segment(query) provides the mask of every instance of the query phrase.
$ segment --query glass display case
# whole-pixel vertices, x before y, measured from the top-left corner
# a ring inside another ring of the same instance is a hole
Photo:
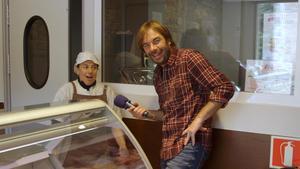
[[[97,168],[113,169],[117,168],[124,169],[135,169],[152,168],[149,161],[141,147],[135,138],[119,117],[103,102],[99,100],[90,100],[89,101],[62,103],[57,103],[35,106],[24,107],[26,109],[10,112],[6,112],[0,113],[0,130],[6,130],[5,134],[0,135],[0,169],[8,169],[12,168],[23,169],[31,168],[38,169],[75,169],[99,169]],[[124,137],[127,148],[126,152],[122,152],[118,145],[118,137]],[[112,132],[117,129],[121,132]]]

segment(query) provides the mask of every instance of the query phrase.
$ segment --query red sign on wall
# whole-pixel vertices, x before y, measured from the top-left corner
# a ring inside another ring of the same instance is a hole
[[[300,138],[298,139],[294,138],[282,137],[272,136],[271,139],[271,144],[270,163],[270,167],[273,168],[292,167],[300,167]]]

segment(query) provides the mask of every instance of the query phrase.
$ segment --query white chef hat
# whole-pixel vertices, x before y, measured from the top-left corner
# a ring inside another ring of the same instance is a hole
[[[99,62],[95,54],[91,53],[93,52],[85,51],[87,52],[80,52],[77,56],[75,64],[75,66],[77,66],[82,63],[88,60],[90,60],[94,62],[95,64],[99,65]]]

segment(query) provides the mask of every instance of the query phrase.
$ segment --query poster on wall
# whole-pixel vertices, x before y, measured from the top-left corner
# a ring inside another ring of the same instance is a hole
[[[280,137],[276,136],[272,136],[271,138],[270,157],[270,168],[275,168],[294,167],[300,167],[300,138]]]
[[[268,93],[287,94],[292,95],[293,93],[293,64],[289,62],[270,61],[260,60],[247,60],[246,71],[245,90],[246,92],[259,93]]]
[[[295,12],[280,12],[278,13],[265,13],[263,16],[263,28],[262,51],[262,59],[265,60],[290,61],[291,62],[295,60],[296,56],[297,29],[297,18],[298,14]]]

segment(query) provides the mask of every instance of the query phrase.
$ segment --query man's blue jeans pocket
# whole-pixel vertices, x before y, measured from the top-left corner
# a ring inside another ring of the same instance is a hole
[[[205,161],[208,157],[209,152],[205,149],[204,148],[201,144],[197,143],[196,143],[193,147],[191,142],[189,142],[179,154],[173,158],[168,160],[162,160],[161,163],[161,169],[198,169],[203,165]]]

